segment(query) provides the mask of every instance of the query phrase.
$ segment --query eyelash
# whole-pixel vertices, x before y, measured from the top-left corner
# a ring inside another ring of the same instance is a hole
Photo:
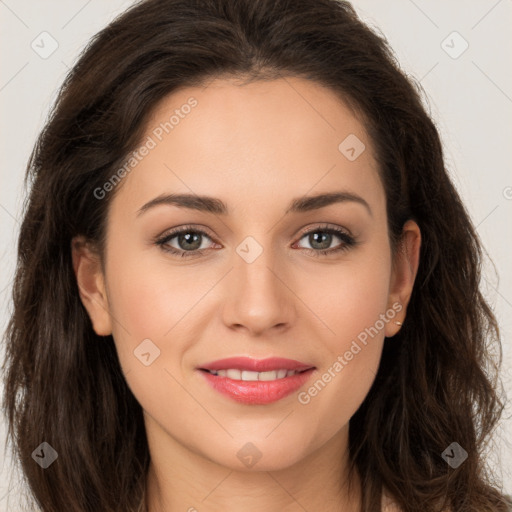
[[[319,250],[303,248],[307,253],[316,257],[323,256],[328,256],[336,253],[340,253],[349,249],[357,244],[354,238],[340,228],[335,228],[327,226],[320,226],[301,234],[299,241],[306,236],[317,232],[333,234],[339,237],[343,242],[339,247],[332,249],[325,249]],[[185,226],[175,230],[155,240],[155,244],[159,246],[164,251],[180,257],[188,258],[201,255],[208,249],[198,249],[191,251],[184,251],[173,248],[166,245],[172,239],[182,234],[189,233],[200,234],[212,239],[204,230],[197,229],[192,226]]]

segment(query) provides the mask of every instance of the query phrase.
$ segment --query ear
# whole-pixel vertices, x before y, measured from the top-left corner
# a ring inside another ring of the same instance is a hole
[[[395,255],[390,285],[390,290],[388,302],[388,308],[395,310],[397,314],[394,319],[386,324],[385,336],[388,337],[394,336],[401,328],[395,322],[405,323],[406,311],[412,292],[419,264],[420,249],[421,243],[421,232],[416,222],[409,220],[403,226],[401,238]],[[400,309],[397,304],[401,305]]]
[[[94,250],[83,236],[79,236],[72,239],[71,243],[73,268],[77,281],[80,298],[90,317],[95,333],[101,336],[111,335],[112,331],[108,300],[106,293],[105,282],[101,265],[101,261],[98,253]]]

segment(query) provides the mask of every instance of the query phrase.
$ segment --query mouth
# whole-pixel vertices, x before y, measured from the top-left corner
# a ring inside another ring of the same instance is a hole
[[[315,367],[298,361],[280,358],[272,358],[261,360],[243,357],[220,360],[207,364],[197,369],[204,377],[209,385],[216,391],[237,402],[249,405],[263,405],[272,403],[288,396],[302,387],[315,371]]]

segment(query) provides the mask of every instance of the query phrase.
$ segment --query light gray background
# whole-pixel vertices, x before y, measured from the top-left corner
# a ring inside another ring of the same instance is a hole
[[[512,184],[510,147],[512,143],[512,48],[510,30],[512,23],[512,0],[390,0],[355,0],[356,9],[369,24],[380,28],[390,42],[404,70],[421,82],[428,98],[429,108],[439,128],[445,147],[447,164],[499,275],[499,282],[487,262],[483,282],[486,295],[495,309],[502,330],[505,366],[503,376],[506,390],[512,397],[512,295],[511,248]],[[10,310],[10,287],[15,265],[15,250],[23,196],[22,179],[26,163],[36,137],[43,125],[50,106],[65,75],[90,37],[131,4],[132,0],[46,0],[42,2],[26,0],[0,0],[0,40],[2,51],[2,66],[0,72],[1,137],[0,240],[0,332],[4,331]],[[505,491],[512,494],[512,407],[508,403],[503,419],[494,439],[489,457],[503,482]],[[14,467],[4,453],[5,424],[0,419],[0,512],[17,510],[18,482],[15,478],[8,484]],[[40,35],[45,30],[58,42],[58,49],[44,59],[30,47],[33,41],[41,53],[51,50],[51,39]],[[465,46],[465,40],[469,46],[460,56],[454,58]]]

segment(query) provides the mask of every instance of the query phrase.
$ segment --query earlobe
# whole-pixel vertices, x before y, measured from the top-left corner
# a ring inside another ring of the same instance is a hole
[[[91,247],[84,237],[79,236],[72,239],[71,244],[73,267],[74,273],[76,277],[81,301],[87,311],[92,323],[94,331],[101,336],[106,336],[111,334],[112,332],[108,300],[106,293],[105,282],[99,254]]]
[[[389,322],[386,326],[385,336],[389,337],[393,336],[398,332],[405,321],[406,315],[406,311],[412,292],[419,265],[421,241],[421,233],[419,227],[415,221],[409,220],[404,224],[400,243],[395,256],[390,286],[390,291],[388,305],[390,309],[393,305],[400,304],[400,310],[393,322]]]

